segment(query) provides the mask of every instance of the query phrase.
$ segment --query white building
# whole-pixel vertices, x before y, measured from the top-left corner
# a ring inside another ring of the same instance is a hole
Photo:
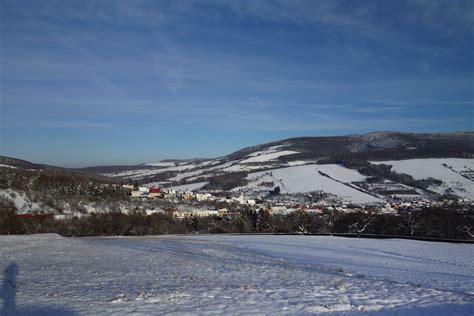
[[[213,196],[209,193],[202,194],[198,193],[196,195],[196,199],[199,201],[206,201],[210,200]]]
[[[218,212],[220,215],[227,215],[229,212],[227,208],[221,208],[223,209],[219,209]]]
[[[164,191],[163,189],[164,193],[172,195],[176,195],[177,193],[175,189],[164,189]]]
[[[215,210],[197,210],[192,212],[194,216],[203,217],[211,216],[215,216],[219,215],[219,211]]]
[[[135,191],[131,191],[131,194],[132,198],[138,198],[143,196],[147,196],[144,194],[145,193],[137,190],[133,190]]]
[[[253,206],[256,205],[256,201],[254,200],[249,199],[248,201],[247,199],[247,203],[249,206]]]
[[[215,210],[202,210],[186,211],[182,210],[184,211],[176,211],[172,214],[176,217],[179,218],[184,218],[193,216],[200,217],[215,216],[219,215],[219,211]]]
[[[288,207],[284,206],[274,206],[270,208],[269,213],[274,214],[288,214],[292,212],[293,211],[286,208]]]

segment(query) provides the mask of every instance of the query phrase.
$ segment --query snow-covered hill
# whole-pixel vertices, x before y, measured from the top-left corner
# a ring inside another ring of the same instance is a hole
[[[94,173],[132,183],[136,181],[147,186],[171,187],[183,190],[222,189],[219,183],[226,177],[233,180],[226,184],[226,191],[230,187],[235,191],[244,191],[251,195],[262,195],[279,186],[282,193],[289,194],[322,191],[339,196],[343,200],[358,203],[368,203],[381,202],[390,198],[434,198],[447,194],[474,201],[474,140],[474,132],[438,134],[419,134],[384,132],[376,132],[366,134],[331,137],[299,137],[245,148],[226,156],[209,159],[175,160],[158,161],[132,166],[108,166],[85,168],[80,171]],[[24,166],[42,166],[5,157],[0,168]],[[361,161],[371,161],[373,165],[387,164],[392,166],[391,170],[375,170],[367,165],[360,165]],[[397,177],[395,173],[411,176]],[[346,162],[358,162],[341,165],[341,161]]]
[[[90,171],[97,172],[102,169],[107,171],[101,173],[107,176],[137,179],[145,179],[164,173],[181,172],[194,172],[181,177],[180,180],[192,176],[203,175],[209,171],[235,172],[244,171],[253,171],[313,162],[328,158],[347,157],[362,159],[383,160],[441,157],[462,157],[474,155],[474,132],[468,132],[437,134],[419,134],[388,132],[374,132],[368,134],[327,137],[304,137],[292,138],[242,149],[226,156],[212,159],[178,160],[169,160],[153,162],[131,167],[93,167],[83,169]]]
[[[383,201],[379,198],[362,191],[351,184],[351,182],[360,181],[364,181],[365,177],[356,171],[336,165],[321,165],[311,164],[307,165],[282,168],[259,172],[251,173],[247,176],[248,184],[243,187],[239,187],[233,190],[251,192],[259,191],[265,193],[276,186],[280,187],[283,194],[302,193],[317,191],[323,191],[340,197],[347,201],[358,203],[368,203],[381,202]]]
[[[147,168],[114,173],[102,174],[111,177],[120,177],[130,181],[140,181],[148,186],[159,186],[170,187],[183,190],[198,190],[206,186],[213,177],[240,172],[245,173],[246,185],[234,187],[233,192],[242,191],[250,195],[262,196],[276,187],[280,187],[282,193],[286,194],[303,193],[315,191],[321,191],[335,195],[348,202],[361,203],[372,203],[383,202],[387,197],[420,198],[434,195],[453,194],[465,199],[474,200],[474,159],[464,158],[436,158],[378,161],[371,161],[375,165],[385,164],[392,166],[392,171],[399,174],[407,174],[417,180],[431,179],[430,181],[439,182],[431,185],[425,190],[402,183],[386,180],[377,183],[367,182],[367,176],[362,174],[356,169],[350,169],[338,164],[320,164],[315,160],[282,161],[277,159],[295,153],[280,146],[275,146],[266,150],[258,151],[230,161],[225,158],[219,158],[197,162],[178,163],[172,167],[156,168]]]
[[[472,262],[474,251],[473,245],[400,240],[349,239],[337,237],[295,236],[181,236],[94,238],[66,238],[55,235],[31,235],[27,236],[0,236],[0,279],[2,283],[2,315],[145,315],[156,314],[297,315],[326,314],[339,315],[473,315],[474,266]]]

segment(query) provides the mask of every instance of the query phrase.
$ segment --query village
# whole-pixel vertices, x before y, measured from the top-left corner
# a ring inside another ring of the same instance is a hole
[[[177,218],[219,216],[224,216],[244,210],[266,211],[271,215],[286,215],[298,211],[302,211],[312,214],[321,214],[334,211],[347,213],[356,212],[361,212],[377,214],[397,214],[401,211],[414,211],[429,207],[449,207],[453,204],[474,207],[474,202],[467,200],[455,199],[432,200],[425,198],[412,198],[406,199],[395,197],[382,203],[358,204],[345,201],[337,197],[320,192],[293,194],[275,194],[273,190],[264,198],[246,196],[243,192],[239,193],[219,190],[205,191],[183,191],[172,188],[150,187],[126,184],[122,187],[128,191],[132,200],[150,200],[171,202],[174,207],[167,209]],[[147,210],[151,213],[161,212],[156,210]]]
[[[365,232],[396,235],[417,235],[450,238],[463,238],[472,233],[471,216],[474,205],[471,199],[451,194],[437,194],[433,191],[423,194],[423,190],[388,181],[371,181],[339,184],[342,188],[352,190],[350,195],[343,190],[338,195],[318,189],[289,190],[290,184],[297,185],[299,180],[290,183],[275,176],[275,182],[267,181],[256,190],[253,185],[222,189],[184,181],[175,185],[170,184],[102,181],[89,178],[42,171],[38,172],[12,168],[3,168],[4,180],[0,200],[11,211],[9,221],[20,221],[8,227],[17,227],[17,231],[22,233],[57,232],[66,236],[113,235],[133,235],[183,233],[360,233]],[[359,193],[368,198],[358,202],[350,197],[356,197]],[[326,176],[314,180],[326,183]]]

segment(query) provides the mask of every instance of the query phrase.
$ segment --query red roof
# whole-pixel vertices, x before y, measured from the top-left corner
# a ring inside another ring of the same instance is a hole
[[[159,188],[150,188],[149,191],[149,193],[161,193],[161,189]]]
[[[14,215],[18,218],[25,219],[34,219],[32,218],[39,219],[51,219],[53,218],[53,214],[48,213],[46,214],[36,214],[27,213],[23,214],[16,214]]]

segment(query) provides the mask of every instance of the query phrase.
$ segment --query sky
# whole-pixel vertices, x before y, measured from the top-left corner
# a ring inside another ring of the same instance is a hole
[[[0,154],[37,162],[69,167],[141,163],[170,158],[214,157],[228,154],[243,147],[291,137],[355,134],[383,130],[410,132],[441,132],[473,130],[474,92],[474,1],[372,1],[236,0],[110,1],[0,0]]]

